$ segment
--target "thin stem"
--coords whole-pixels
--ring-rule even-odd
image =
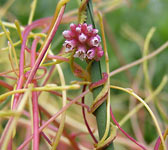
[[[98,142],[94,135],[93,134],[93,133],[90,127],[86,118],[86,115],[84,106],[82,106],[82,112],[84,121],[89,133],[90,133],[90,134],[92,138],[95,143],[99,143]],[[82,92],[84,92],[86,89],[86,85],[84,85],[83,88]],[[82,97],[82,104],[84,104],[85,98],[86,97]]]
[[[35,28],[40,26],[44,26],[43,25],[48,23],[50,19],[51,18],[47,18],[39,20],[38,20],[34,22],[30,25],[26,27],[23,33],[23,39],[21,47],[20,58],[19,73],[19,79],[17,84],[17,88],[15,89],[21,89],[23,85],[25,79],[23,78],[25,78],[24,71],[24,53],[26,46],[27,38],[29,34],[30,31]],[[18,94],[16,94],[15,97],[13,104],[13,108],[15,108],[17,101],[18,100],[20,95]],[[27,85],[28,87],[28,84]]]
[[[4,16],[10,7],[14,2],[16,0],[8,0],[3,7],[2,9],[1,7],[0,14],[0,18]]]
[[[21,41],[20,40],[14,43],[13,44],[14,48],[15,47],[21,44]],[[0,51],[4,52],[2,51],[8,51],[9,47],[3,47],[5,48],[1,48]]]
[[[108,98],[107,102],[105,101],[94,111],[94,115],[95,113],[98,129],[99,135],[99,139],[102,139],[102,141],[108,136],[109,132],[109,128],[110,124],[109,125],[110,117],[110,112],[109,114],[110,108],[110,97],[109,99],[110,94],[108,92]],[[100,61],[96,62],[95,61],[92,63],[91,70],[91,81],[94,82],[98,81],[102,79],[100,63]],[[89,0],[87,7],[88,16],[87,19],[87,23],[91,23],[95,29],[95,24],[94,22],[92,0]],[[106,61],[107,72],[109,71],[108,57],[107,52],[105,39],[103,27],[102,21],[100,21],[101,25],[101,27],[103,35],[103,42],[105,50],[106,54],[105,52],[106,58],[105,56],[107,63]],[[100,86],[98,87],[93,89],[93,98],[95,99],[99,94],[103,88],[104,87]],[[111,143],[104,149],[109,150],[113,150],[113,143]],[[107,85],[109,81],[109,76],[108,78],[108,80]]]
[[[21,42],[23,41],[22,37],[21,28],[18,20],[14,20],[16,21],[14,22],[16,27],[16,29],[19,35]]]
[[[31,4],[31,9],[29,18],[28,23],[29,24],[31,24],[33,19],[36,7],[37,3],[37,0],[33,0],[33,2]]]
[[[89,106],[80,102],[76,102],[75,104],[79,105],[85,108],[85,110],[86,108],[89,113],[90,107]],[[57,96],[62,97],[62,94],[56,91],[48,91],[51,93]],[[72,101],[72,99],[68,97],[67,98],[68,101]]]
[[[33,150],[38,150],[39,148],[39,131],[38,133],[39,128],[39,124],[38,109],[38,101],[37,92],[32,92],[32,99],[33,113],[33,132],[34,136],[33,145]]]
[[[52,145],[52,143],[49,138],[48,138],[46,134],[43,133],[45,132],[42,132],[40,133],[49,144]]]
[[[2,80],[0,80],[0,85],[4,87],[5,88],[6,88],[11,91],[12,89],[13,91],[13,86],[10,85]]]
[[[64,111],[61,116],[61,120],[58,131],[54,140],[54,143],[52,147],[52,150],[55,150],[56,149],[59,142],[59,140],[63,131],[66,117],[66,111]],[[56,65],[59,75],[59,76],[61,83],[62,86],[65,86],[65,81],[63,72],[59,64]],[[63,90],[62,93],[62,102],[63,100],[62,104],[62,107],[66,106],[67,97],[66,90]]]
[[[103,20],[102,14],[99,12],[98,13],[99,21],[101,30],[103,43],[104,49],[105,57],[106,71],[108,76],[107,80],[105,84],[109,85],[110,84],[109,71],[109,60],[107,48],[106,42],[104,29]],[[103,143],[106,138],[107,138],[110,131],[110,91],[109,89],[107,96],[107,104],[106,108],[107,106],[107,112],[106,110],[107,115],[106,128],[103,136],[99,142],[98,144]]]
[[[42,49],[40,54],[36,61],[36,62],[30,73],[30,74],[25,84],[25,87],[27,87],[27,86],[32,80],[35,75],[37,70],[40,65],[42,60],[43,60],[43,58],[45,55],[52,40],[57,30],[62,18],[65,8],[65,6],[63,6],[60,11],[59,15],[55,23],[54,24],[52,29],[47,38],[42,46]]]
[[[114,35],[110,28],[109,24],[108,23],[104,17],[103,21],[105,28],[104,28],[109,41],[110,45],[112,48],[119,62],[120,66],[122,66],[126,64],[126,61],[124,57],[120,51],[121,51]],[[130,71],[128,70],[126,70],[126,74],[127,78],[131,81],[132,80],[132,76]]]
[[[162,147],[160,147],[161,145],[160,144],[161,144],[161,140],[160,137],[157,140],[154,148],[154,150],[160,150],[161,149],[162,150]],[[166,138],[168,134],[168,127],[164,133],[163,136],[164,136],[164,141]],[[161,148],[159,149],[159,148]]]
[[[135,61],[134,62],[121,67],[113,71],[109,74],[110,76],[110,77],[115,75],[132,67],[142,63],[146,60],[148,60],[152,58],[160,53],[168,47],[168,42],[166,42],[166,43],[161,46],[161,47],[157,49],[153,52],[150,54],[142,58]]]
[[[42,26],[46,24],[49,24],[50,18],[46,18],[42,19],[35,21],[31,24],[26,27],[22,35],[23,35],[23,40],[21,48],[20,59],[20,68],[19,66],[20,72],[20,76],[23,75],[24,75],[24,52],[26,48],[26,46],[27,38],[31,30],[38,27]]]
[[[16,65],[17,69],[18,67],[17,57],[16,53],[15,48],[13,44],[13,42],[10,36],[9,32],[7,32],[7,30],[1,20],[0,22],[1,27],[2,25],[3,32],[4,30],[6,37],[7,35],[7,39],[8,39],[11,46],[11,49],[13,53]]]
[[[14,62],[12,56],[12,49],[11,51],[12,48],[10,43],[8,42],[9,55],[9,59],[12,69],[16,76],[17,78],[19,76],[17,72],[16,71],[15,67],[14,66]]]
[[[36,87],[31,90],[33,91],[47,91],[58,90],[62,91],[63,90],[75,90],[80,88],[80,86],[76,84],[77,85],[73,84],[75,85],[71,85],[67,86],[69,85],[63,86],[51,85],[47,85],[43,87]],[[24,92],[28,90],[25,88],[23,89],[15,90],[7,92],[1,95],[0,96],[0,102],[2,101],[7,97],[13,94],[25,93]]]
[[[6,150],[6,149],[8,145],[9,141],[11,141],[11,138],[12,134],[16,127],[19,117],[21,114],[20,112],[20,115],[17,116],[9,120],[10,123],[8,128],[5,129],[7,129],[6,132],[4,139],[2,141],[3,136],[1,137],[2,147],[1,145],[2,150]],[[31,88],[33,87],[30,87],[24,95],[20,104],[17,108],[16,111],[21,112],[22,112],[22,111],[24,108],[26,104],[26,102],[28,98],[29,95],[31,95]]]
[[[33,115],[33,132],[34,136],[33,143],[33,150],[38,150],[39,148],[39,131],[38,133],[39,127],[39,122],[38,107],[38,97],[37,92],[32,92],[32,107],[33,113],[32,111]],[[31,57],[31,67],[33,67],[35,63],[35,61],[36,55],[35,57],[36,49],[37,45],[40,38],[37,37],[33,42],[32,46]],[[35,87],[36,85],[37,87],[37,81],[35,80],[33,82]]]
[[[60,115],[66,110],[73,104],[88,93],[89,93],[89,90],[87,90],[78,96],[72,101],[71,101],[58,112],[52,116],[49,120],[44,123],[46,124],[44,124],[39,128],[39,132],[40,132],[45,128],[52,122]],[[23,142],[17,149],[18,150],[22,150],[24,147],[25,146],[28,144],[33,137],[33,135],[31,135],[28,139]]]
[[[111,117],[114,122],[124,135],[128,137],[129,139],[135,143],[144,150],[147,150],[144,146],[140,144],[134,139],[130,136],[121,128],[119,124],[116,120],[112,112],[112,107],[110,110]]]
[[[150,92],[151,93],[152,93],[152,89],[149,75],[148,68],[148,63],[146,59],[143,63],[143,71],[145,79],[146,86],[147,88]],[[151,28],[151,29],[147,35],[146,39],[145,40],[143,53],[143,57],[147,56],[149,49],[149,47],[150,41],[155,31],[155,28]]]
[[[149,103],[152,99],[153,101],[153,98],[159,94],[163,89],[167,83],[168,79],[166,75],[162,80],[160,84],[157,88],[152,94],[153,95],[148,96],[145,100],[146,103]],[[126,114],[122,120],[121,120],[119,124],[122,126],[132,115],[140,110],[143,106],[143,104],[141,103],[139,104],[135,107],[127,114]]]
[[[166,147],[164,139],[162,135],[162,133],[160,127],[156,118],[154,114],[150,108],[144,100],[133,92],[131,89],[127,89],[115,86],[110,86],[110,88],[118,89],[126,92],[133,96],[143,104],[150,114],[152,118],[157,130],[160,137],[163,145],[163,149],[166,150]]]
[[[64,136],[68,138],[72,145],[74,149],[79,150],[78,146],[76,142],[71,136],[71,135],[68,134],[65,128],[63,132],[64,135],[66,135]],[[43,106],[39,105],[40,110],[49,118],[53,117],[52,116]],[[59,125],[59,123],[55,120],[54,119],[53,123],[57,128]]]

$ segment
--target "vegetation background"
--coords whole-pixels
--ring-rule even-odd
[[[100,6],[100,10],[104,13],[104,23],[107,40],[107,44],[110,61],[110,72],[118,68],[134,61],[142,57],[143,55],[143,51],[144,41],[147,34],[152,27],[157,28],[150,43],[149,53],[150,53],[158,48],[163,44],[168,41],[168,0],[124,0],[120,5],[110,9],[110,5],[104,5],[104,7]],[[147,97],[149,93],[146,88],[143,74],[142,65],[138,65],[133,67],[126,72],[122,72],[116,75],[111,77],[111,84],[114,85],[131,88],[139,95],[143,98]],[[0,0],[0,16],[3,21],[12,22],[17,18],[22,26],[27,26],[32,0],[14,0],[13,3],[4,15],[2,17],[3,7],[8,0]],[[152,88],[156,89],[164,76],[168,74],[168,47],[164,51],[149,61],[149,71]],[[126,113],[130,111],[135,105],[136,101],[131,98],[128,94],[115,90],[111,90],[111,98],[112,106],[115,117],[118,121],[122,119]],[[152,120],[145,108],[143,108],[136,114],[139,125],[145,142],[150,145],[157,139],[158,135]],[[33,20],[36,20],[44,17],[53,16],[58,0],[37,0],[37,6]],[[61,34],[69,25],[69,23],[60,26],[52,45],[51,49],[56,54],[62,46],[64,39]],[[168,83],[159,95],[158,98],[162,108],[168,115]],[[74,106],[68,110],[68,115],[82,124],[83,120],[81,116],[80,107]],[[8,68],[11,69],[5,52],[0,52],[0,72],[4,71]],[[66,79],[66,83],[69,83],[73,80],[80,80],[72,74],[68,64],[63,64],[63,68]],[[135,126],[134,121],[128,120],[122,127],[132,136],[136,138]],[[163,128],[167,125],[161,116],[154,102],[151,102],[150,105],[160,123]],[[79,0],[71,0],[66,7],[66,13],[79,7]],[[94,0],[94,8],[98,7],[103,3],[111,4],[112,0]],[[16,41],[20,38],[16,34],[16,30],[10,29],[12,40]],[[0,39],[0,48],[7,47],[6,40],[4,37]],[[59,83],[56,78],[57,74],[56,73],[52,76],[51,83]],[[120,150],[129,149],[121,145],[125,142],[121,144],[116,143],[116,145]],[[2,121],[2,125],[0,129],[0,135],[2,131],[2,127],[6,125],[6,121]],[[68,93],[73,97],[76,95],[76,90]],[[0,86],[0,94],[6,92],[4,88]],[[20,46],[17,46],[16,51],[19,57]],[[91,123],[95,119],[89,115]],[[104,61],[102,58],[101,64],[104,69]],[[48,98],[48,103],[51,97],[53,100],[56,97],[52,96]],[[59,103],[55,103],[53,104],[59,107]],[[1,80],[7,80],[3,77],[0,77]],[[87,103],[89,103],[89,98],[87,98]],[[99,25],[97,22],[97,26],[99,29]],[[118,134],[122,136],[122,132]]]

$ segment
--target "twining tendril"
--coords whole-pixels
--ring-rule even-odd
[[[103,74],[102,72],[103,78],[102,79],[94,83],[91,83],[89,87],[90,90],[92,90],[92,89],[102,85],[105,84],[108,78],[108,74],[104,72]]]

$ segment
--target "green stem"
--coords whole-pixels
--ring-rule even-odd
[[[106,111],[107,113],[106,101],[104,102],[95,110],[94,114],[96,117],[97,124],[98,128],[99,138],[100,139],[103,137],[106,127],[107,114]],[[100,80],[101,78],[102,80],[102,75],[100,63],[99,61],[95,61],[92,63],[91,70],[91,78],[92,82],[95,82]],[[87,7],[87,23],[89,24],[91,23],[95,29],[95,25],[93,17],[93,13],[92,0],[89,0]],[[93,89],[93,98],[94,100],[101,91],[103,87],[104,86],[100,86],[98,87]],[[113,143],[112,143],[108,145],[104,150],[114,150]]]

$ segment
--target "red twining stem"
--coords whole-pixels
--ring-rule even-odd
[[[90,83],[92,84],[89,86],[89,88],[91,91],[92,89],[102,85],[105,84],[108,78],[108,74],[105,72],[102,73],[103,77],[102,79],[94,83]]]
[[[85,124],[91,136],[95,143],[97,143],[98,142],[90,128],[90,127],[86,118],[85,109],[82,105],[82,112]],[[86,85],[84,85],[83,88],[83,93],[86,89]],[[85,97],[82,97],[82,103],[84,104]]]

